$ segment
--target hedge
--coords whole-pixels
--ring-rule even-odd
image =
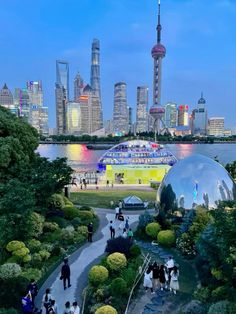
[[[124,254],[116,252],[117,253],[110,254],[107,258],[107,262],[110,268],[113,270],[117,271],[122,269],[126,267],[127,263],[127,260]]]
[[[161,228],[159,224],[160,223],[155,222],[151,222],[153,223],[149,223],[146,227],[145,230],[148,236],[149,236],[153,239],[156,239],[158,233],[160,232]]]
[[[159,244],[164,246],[169,247],[173,246],[175,243],[175,235],[173,231],[171,230],[162,230],[164,231],[160,231],[157,236],[157,240]]]
[[[88,277],[89,277],[89,280],[92,285],[99,285],[99,284],[104,282],[108,279],[109,273],[107,269],[103,266],[97,265],[98,266],[94,266],[90,269]]]

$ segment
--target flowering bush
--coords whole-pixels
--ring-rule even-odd
[[[160,223],[155,222],[151,222],[153,223],[149,223],[146,227],[145,230],[148,236],[149,236],[153,239],[156,239],[158,233],[161,229],[160,225],[158,224]]]
[[[116,252],[117,253],[110,254],[107,258],[107,262],[110,268],[113,270],[117,271],[122,269],[126,267],[127,263],[127,260],[124,254]]]
[[[118,314],[118,313],[114,307],[108,305],[104,305],[106,306],[103,306],[97,309],[95,313],[96,314]]]
[[[22,271],[20,265],[19,265],[15,263],[6,263],[0,266],[0,278],[5,280],[7,279],[14,278],[20,276],[20,275]]]
[[[173,231],[171,230],[162,230],[164,231],[160,231],[157,236],[158,243],[164,246],[169,247],[173,246],[175,243],[175,235]]]
[[[108,279],[109,273],[107,269],[103,266],[97,265],[92,267],[89,272],[89,279],[90,283],[94,285],[98,285],[104,282]]]
[[[193,241],[190,237],[188,233],[184,233],[177,239],[176,244],[176,248],[180,250],[182,254],[188,257],[194,257],[196,254],[195,246]]]

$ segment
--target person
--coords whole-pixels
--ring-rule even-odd
[[[131,228],[130,228],[127,235],[130,241],[132,241],[133,237],[133,232]]]
[[[80,308],[77,302],[76,301],[72,303],[74,304],[72,305],[70,311],[71,309],[71,314],[80,314]]]
[[[153,273],[153,286],[154,290],[157,288],[159,279],[159,267],[156,261],[153,263],[152,269]]]
[[[111,239],[115,238],[115,229],[113,221],[111,219],[109,226]]]
[[[170,274],[173,269],[174,265],[174,261],[172,257],[173,256],[169,256],[168,261],[167,261],[165,266],[167,267],[168,271],[168,273],[169,277],[168,282],[170,282]]]
[[[33,312],[33,308],[32,297],[30,291],[27,291],[26,295],[23,298],[22,296],[21,302],[22,306],[22,310],[24,314],[31,314]]]
[[[127,231],[125,227],[123,230],[123,232],[122,237],[125,238],[127,238]]]
[[[111,200],[110,203],[111,208],[113,208],[114,203],[115,202]]]
[[[51,305],[50,305],[48,310],[49,312],[49,314],[57,314],[57,305],[55,301],[56,300],[51,300]]]
[[[143,285],[146,291],[147,291],[149,287],[151,289],[151,293],[154,294],[153,289],[152,281],[153,275],[152,268],[153,267],[149,266],[144,275],[144,281]]]
[[[71,310],[70,303],[68,300],[65,304],[65,308],[63,312],[63,314],[71,314]]]
[[[140,178],[139,180],[138,178],[138,183],[141,184],[142,183]]]
[[[122,201],[120,199],[118,204],[119,208],[119,212],[121,213],[122,209],[123,205],[122,207]]]
[[[118,205],[115,209],[115,219],[118,219],[120,210],[119,209]]]
[[[178,268],[175,266],[174,265],[172,272],[171,270],[170,278],[171,276],[170,285],[170,291],[174,290],[173,291],[175,295],[176,293],[176,291],[179,290],[179,281],[178,283],[179,272]]]
[[[28,290],[31,294],[32,299],[32,303],[33,307],[35,306],[34,302],[36,295],[37,297],[38,291],[38,287],[36,282],[35,279],[31,279],[29,284],[27,288]]]
[[[48,311],[51,305],[51,303],[52,297],[50,293],[50,290],[51,289],[47,288],[44,295],[43,294],[42,305],[41,309],[44,305],[45,311],[46,309],[46,314],[49,314],[49,311]]]
[[[163,291],[163,289],[165,285],[166,281],[165,272],[165,267],[162,263],[162,265],[160,265],[159,272],[159,278],[161,290]]]
[[[106,186],[109,187],[109,180],[106,181]]]
[[[125,222],[125,227],[128,231],[129,229],[129,218],[127,215]]]
[[[64,280],[63,281],[64,290],[66,290],[67,286],[66,288],[66,280],[68,284],[68,288],[71,287],[70,280],[70,266],[68,264],[68,260],[66,257],[64,260],[64,264],[61,269],[61,275],[60,279]]]
[[[93,225],[92,222],[90,222],[87,227],[88,233],[88,242],[92,242],[93,229]]]
[[[75,185],[77,188],[76,177],[73,177],[72,180],[71,185]]]

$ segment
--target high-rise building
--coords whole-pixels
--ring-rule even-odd
[[[19,116],[24,117],[27,122],[29,118],[30,106],[30,100],[28,92],[26,88],[15,88],[14,99],[15,107],[18,108],[19,114]]]
[[[165,114],[165,108],[161,105],[161,101],[162,67],[162,59],[165,57],[166,53],[166,49],[161,43],[161,31],[162,29],[160,17],[161,17],[161,9],[160,0],[158,0],[158,14],[157,37],[157,43],[152,49],[151,53],[154,60],[154,66],[153,89],[153,104],[151,108],[150,109],[150,114],[152,117],[154,121],[153,127],[156,135],[156,133],[160,134],[162,129],[165,128],[164,121],[163,121]]]
[[[128,122],[129,116],[128,118],[127,103],[127,96],[126,83],[122,82],[120,82],[115,84],[114,91],[114,107],[113,114],[114,132],[120,134],[126,134],[128,131],[128,126],[129,120]]]
[[[138,86],[137,89],[137,98],[136,117],[136,132],[139,133],[146,132],[148,129],[148,87],[146,86]]]
[[[79,102],[68,102],[66,108],[67,126],[67,133],[70,134],[76,135],[80,135],[83,133],[82,130],[82,121],[81,106]]]
[[[188,105],[180,105],[178,108],[178,126],[188,126],[189,124],[189,116],[188,112],[189,108]]]
[[[219,137],[224,135],[224,117],[213,117],[208,119],[208,135],[211,136],[219,136]]]
[[[165,109],[165,124],[167,128],[175,128],[177,126],[178,118],[178,114],[177,105],[174,103],[170,102],[166,104]]]
[[[40,108],[40,133],[45,136],[48,136],[49,134],[48,116],[48,107],[44,106]]]
[[[10,110],[12,113],[17,114],[18,114],[17,109],[14,104],[13,100],[13,96],[11,92],[5,83],[3,87],[0,91],[0,105]]]
[[[66,99],[66,101],[69,101],[69,65],[67,61],[57,60],[56,63],[56,82],[59,86],[64,88],[65,91],[64,91]]]
[[[78,72],[74,79],[74,101],[77,102],[79,101],[79,97],[82,95],[84,87],[84,82],[82,78],[79,73],[80,72]]]
[[[29,97],[29,101],[31,105],[36,105],[40,107],[44,106],[43,105],[43,97],[42,82],[40,81],[29,81],[25,84],[27,84],[27,90]]]
[[[101,119],[99,123],[102,127],[103,123],[103,118],[102,105],[101,96],[100,77],[100,43],[98,39],[94,39],[92,43],[91,65],[91,70],[90,83],[94,96],[97,97],[98,101],[99,101],[100,111],[99,116],[97,116],[97,119]]]
[[[207,133],[207,111],[205,107],[206,102],[204,98],[203,99],[203,94],[201,94],[201,98],[199,99],[197,108],[193,110],[193,116],[192,114],[193,122],[193,134],[196,135],[206,135]]]

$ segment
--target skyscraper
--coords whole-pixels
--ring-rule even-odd
[[[29,96],[29,100],[30,104],[35,105],[42,107],[43,105],[43,97],[42,82],[40,81],[27,81],[27,91]]]
[[[224,117],[213,117],[208,119],[208,135],[211,136],[219,136],[219,137],[224,135]]]
[[[126,134],[128,131],[128,119],[127,102],[127,98],[126,83],[122,82],[120,82],[115,84],[114,91],[114,107],[113,114],[114,132],[117,133]]]
[[[154,120],[154,130],[156,135],[156,133],[160,134],[163,127],[165,127],[164,124],[163,120],[165,113],[165,109],[161,104],[161,94],[162,72],[162,59],[165,57],[166,53],[166,49],[161,43],[161,29],[162,31],[160,16],[161,9],[160,0],[158,0],[158,14],[157,37],[157,43],[153,48],[151,52],[152,56],[154,60],[154,66],[153,89],[153,105],[150,109],[150,114],[153,118]]]
[[[203,99],[203,94],[201,94],[201,98],[199,99],[197,109],[194,109],[193,114],[193,134],[196,135],[206,135],[207,133],[207,111],[205,107],[206,102],[204,98]]]
[[[137,133],[146,132],[148,129],[148,87],[144,86],[138,86],[137,89],[137,98],[136,117],[136,131]]]
[[[180,105],[178,108],[178,126],[188,126],[189,124],[189,117],[188,112],[189,108],[188,105]]]
[[[165,124],[167,128],[175,128],[177,125],[177,120],[178,116],[177,105],[174,103],[170,102],[166,104],[165,109]]]
[[[82,78],[79,73],[80,72],[78,72],[74,79],[74,100],[75,102],[79,101],[79,97],[82,95],[84,87],[84,82]]]
[[[56,83],[65,89],[66,102],[67,101],[69,101],[69,65],[67,61],[57,60],[56,63]]]
[[[100,43],[98,39],[94,39],[92,43],[91,65],[91,67],[90,84],[93,91],[93,93],[98,99],[100,107],[100,114],[97,118],[101,120],[100,124],[102,125],[103,118],[102,105],[101,96],[100,77]]]
[[[0,91],[0,105],[8,109],[13,113],[17,114],[17,109],[14,105],[13,98],[13,96],[11,92],[5,83],[3,87]]]
[[[83,133],[82,130],[82,124],[81,104],[78,102],[68,102],[66,108],[67,126],[67,133],[70,134],[76,135],[80,135]]]
[[[25,118],[26,121],[28,121],[30,108],[30,101],[28,92],[26,88],[15,88],[14,98],[14,102],[17,109],[18,107],[19,114],[20,116]]]

